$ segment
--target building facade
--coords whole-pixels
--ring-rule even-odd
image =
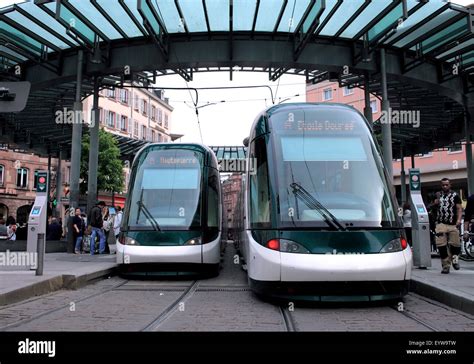
[[[230,174],[229,178],[222,182],[223,213],[223,224],[227,229],[223,229],[227,231],[227,236],[222,238],[232,240],[235,233],[236,224],[235,220],[236,216],[235,212],[241,207],[237,206],[239,194],[240,194],[241,188],[242,174],[235,173],[231,175]]]
[[[170,142],[171,113],[173,109],[165,98],[163,92],[151,92],[144,89],[126,87],[121,89],[117,88],[113,90],[107,89],[100,91],[99,106],[99,113],[100,127],[111,133],[135,139],[139,139],[154,142]],[[35,173],[40,170],[48,170],[48,158],[41,157],[29,152],[10,148],[6,145],[0,145],[0,218],[12,216],[21,224],[26,223],[31,205],[34,201],[36,193],[35,178]],[[59,163],[58,158],[51,158],[51,196],[55,196],[58,204],[58,215],[63,216],[65,207],[68,206],[68,187],[70,183],[70,161],[61,161],[62,182],[57,195],[56,190],[56,179]],[[114,204],[123,206],[129,179],[130,170],[126,166],[124,170],[125,188],[122,193],[112,194],[99,191],[98,198],[103,200],[110,205]],[[85,122],[90,122],[92,115],[93,96],[83,100],[83,118]]]

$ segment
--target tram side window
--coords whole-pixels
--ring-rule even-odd
[[[218,193],[219,185],[219,181],[218,172],[212,169],[209,169],[208,187],[208,207],[207,205],[208,213],[208,227],[213,228],[219,228],[219,191]]]
[[[268,227],[270,224],[270,196],[268,174],[268,161],[265,141],[265,137],[256,138],[250,147],[251,151],[250,157],[256,158],[257,166],[257,170],[255,174],[250,176],[250,196],[249,196],[251,203],[251,221],[252,227]]]

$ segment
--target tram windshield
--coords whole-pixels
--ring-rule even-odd
[[[200,208],[201,204],[201,157],[199,153],[191,151],[174,149],[165,149],[161,150],[151,150],[139,163],[136,171],[130,205],[130,213],[128,221],[129,230],[185,230],[200,226],[201,220]]]
[[[270,185],[274,184],[273,191],[278,196],[279,224],[284,227],[305,227],[324,226],[339,230],[352,227],[371,227],[398,226],[394,205],[383,171],[383,165],[373,142],[371,134],[361,116],[353,111],[335,107],[317,108],[313,107],[296,108],[293,112],[278,112],[270,117],[271,132],[274,148],[274,159],[276,175],[274,179],[270,178]]]

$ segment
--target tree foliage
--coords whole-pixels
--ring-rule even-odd
[[[118,192],[122,191],[124,186],[123,163],[120,158],[120,150],[117,142],[113,137],[113,135],[101,129],[99,131],[99,147],[98,166],[97,187],[98,191]],[[81,170],[81,181],[80,185],[81,193],[85,194],[88,186],[89,170],[90,135],[86,134],[83,138],[82,143]]]

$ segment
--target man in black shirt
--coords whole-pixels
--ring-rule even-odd
[[[441,182],[442,191],[437,193],[436,199],[434,203],[437,207],[436,234],[436,243],[442,262],[442,269],[441,273],[445,274],[449,273],[451,262],[455,270],[459,270],[460,238],[458,229],[461,225],[462,209],[461,200],[457,193],[451,190],[451,185],[449,179],[443,178]],[[449,253],[448,251],[449,244]]]
[[[103,224],[102,211],[106,204],[102,201],[99,201],[96,206],[95,206],[90,210],[88,218],[88,224],[92,227],[92,231],[90,239],[90,254],[94,256],[95,244],[95,240],[96,236],[99,236],[99,253],[104,255],[105,251],[105,245],[106,239],[103,228]]]
[[[75,245],[75,254],[80,254],[83,236],[84,227],[84,223],[81,217],[81,210],[80,208],[76,208],[75,213],[75,215],[73,219],[73,230]]]

